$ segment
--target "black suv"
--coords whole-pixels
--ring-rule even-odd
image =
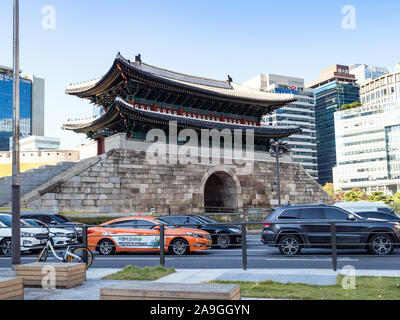
[[[64,229],[68,229],[77,233],[77,241],[82,242],[83,238],[83,227],[82,229],[83,224],[71,221],[71,220],[64,216],[59,214],[47,213],[26,213],[21,215],[21,219],[35,219],[43,222],[51,227],[51,226],[55,226],[55,227],[59,226]]]
[[[395,247],[398,247],[400,242],[400,226],[398,223],[372,219],[365,219],[344,209],[335,206],[321,205],[294,205],[292,206],[285,206],[276,208],[268,215],[263,223],[262,242],[267,245],[279,248],[281,254],[288,255],[294,255],[299,254],[302,248],[330,248],[331,244],[331,232],[330,221],[336,222],[336,240],[338,248],[357,248],[366,249],[375,254],[382,255],[387,255],[392,253]]]
[[[206,216],[186,215],[171,215],[159,217],[165,221],[171,224],[175,224],[181,226],[188,224],[188,228],[198,228],[205,231],[209,232],[212,238],[213,244],[214,244],[221,248],[227,248],[232,245],[241,243],[241,230],[239,226],[234,226],[222,225],[210,218]]]

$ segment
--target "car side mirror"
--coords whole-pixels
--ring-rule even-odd
[[[348,215],[348,218],[347,219],[351,221],[355,221],[356,219],[354,215],[352,214]]]
[[[152,228],[155,230],[160,230],[160,227],[161,226],[157,225]]]

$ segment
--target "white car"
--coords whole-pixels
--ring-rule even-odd
[[[382,202],[357,201],[355,202],[337,202],[333,205],[346,209],[355,213],[362,212],[375,211],[379,211],[396,216],[397,216],[396,211],[394,210],[389,206]]]
[[[21,251],[35,250],[41,249],[47,242],[49,236],[49,232],[47,229],[40,227],[26,227],[22,222],[21,225],[20,231],[21,237]],[[11,254],[11,244],[12,228],[11,230],[12,223],[12,219],[10,214],[0,214],[0,255],[5,255],[7,256]]]
[[[21,219],[21,222],[27,226],[34,227],[41,227],[49,229],[49,235],[51,240],[54,247],[64,247],[70,244],[74,244],[78,243],[77,237],[77,233],[68,229],[58,228],[59,227],[50,226],[43,222],[35,219]]]

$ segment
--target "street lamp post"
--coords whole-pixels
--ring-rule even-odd
[[[19,142],[20,128],[19,121],[20,117],[19,104],[19,73],[20,69],[19,64],[19,0],[14,0],[13,3],[13,128],[12,151],[12,221],[11,262],[12,266],[19,265],[21,261],[20,242],[21,237],[20,236],[20,157]]]
[[[281,206],[281,189],[280,176],[279,157],[283,157],[284,153],[290,151],[290,149],[287,143],[286,143],[281,140],[276,141],[275,139],[271,138],[270,141],[270,147],[269,151],[271,155],[271,156],[275,157],[276,161],[276,167],[277,183],[276,181],[277,186],[278,206]]]

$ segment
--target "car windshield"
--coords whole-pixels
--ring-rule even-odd
[[[40,221],[33,219],[25,219],[24,221],[30,225],[33,226],[43,227],[47,227],[48,226],[44,223]]]
[[[22,220],[21,221],[20,220],[21,226],[30,227],[34,225],[30,224],[27,220]]]
[[[169,229],[170,228],[180,228],[180,227],[173,225],[166,221],[160,218],[156,218],[158,219],[155,219],[155,221],[161,223],[159,224],[167,225]]]
[[[216,221],[211,218],[207,216],[201,216],[197,217],[199,218],[206,222],[211,223],[217,223]]]
[[[2,222],[5,226],[10,227],[11,227],[12,223],[12,220],[10,215],[0,215],[0,222]]]
[[[54,215],[54,217],[57,221],[62,223],[65,222],[73,222],[70,219],[64,216],[60,215]]]

